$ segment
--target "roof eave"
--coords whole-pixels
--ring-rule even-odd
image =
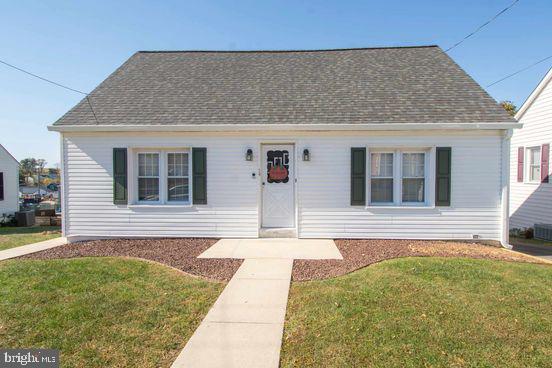
[[[48,131],[67,132],[120,132],[135,131],[140,132],[155,131],[159,132],[182,131],[199,132],[203,131],[210,132],[219,131],[223,132],[228,131],[336,131],[360,131],[373,130],[377,131],[394,130],[483,130],[514,129],[523,127],[521,123],[508,121],[507,122],[471,123],[380,123],[358,124],[194,124],[172,125],[52,125],[48,126]]]

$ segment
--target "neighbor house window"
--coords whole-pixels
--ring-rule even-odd
[[[371,153],[370,165],[371,183],[370,181],[371,191],[370,189],[372,203],[392,203],[394,197],[393,193],[394,179],[393,180],[394,172],[394,153]]]
[[[419,203],[425,201],[425,153],[402,153],[402,202],[410,202]]]
[[[159,164],[159,153],[138,153],[138,201],[159,201],[160,197],[160,185]]]
[[[189,201],[189,157],[188,153],[179,152],[177,153],[167,153],[167,200],[177,202],[185,202]]]
[[[529,182],[541,182],[541,147],[532,147],[527,149],[528,164],[528,174]]]

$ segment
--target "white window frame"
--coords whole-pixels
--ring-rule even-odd
[[[531,167],[535,166],[539,167],[539,170],[542,170],[542,150],[541,146],[532,146],[530,147],[526,147],[525,152],[525,161],[526,163],[524,171],[524,177],[526,183],[535,184],[541,184],[541,179],[542,174],[535,180],[531,180]],[[537,150],[539,159],[538,165],[531,163],[531,151]]]
[[[162,148],[158,149],[138,148],[133,148],[131,157],[134,162],[130,167],[129,177],[132,184],[129,188],[129,196],[131,205],[146,206],[151,205],[156,206],[160,205],[167,206],[191,206],[192,200],[192,166],[191,149],[187,148]],[[139,165],[138,155],[144,153],[157,153],[159,156],[159,201],[139,201],[139,187],[138,183]],[[188,201],[168,201],[168,153],[187,153],[188,157]]]
[[[434,164],[436,148],[432,147],[368,147],[367,152],[367,190],[368,202],[367,208],[390,207],[410,208],[421,207],[428,207],[433,208],[435,205],[435,192],[434,188],[435,184],[435,168]],[[372,202],[371,197],[371,182],[372,178],[371,171],[371,165],[372,153],[393,153],[393,166],[394,170],[393,183],[393,202]],[[403,153],[424,153],[424,202],[402,202],[402,165]]]

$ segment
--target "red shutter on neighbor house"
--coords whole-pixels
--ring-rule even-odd
[[[518,147],[518,160],[517,177],[517,181],[519,182],[523,182],[524,172],[524,147]]]
[[[549,157],[550,145],[548,144],[543,144],[541,150],[541,182],[544,183],[548,183],[549,181]]]

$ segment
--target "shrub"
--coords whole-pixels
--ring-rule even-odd
[[[0,227],[7,227],[16,226],[17,224],[17,222],[15,216],[16,215],[3,213],[1,218],[0,219]]]
[[[534,236],[534,229],[532,228],[526,228],[525,230],[524,237],[527,239],[532,239]]]

